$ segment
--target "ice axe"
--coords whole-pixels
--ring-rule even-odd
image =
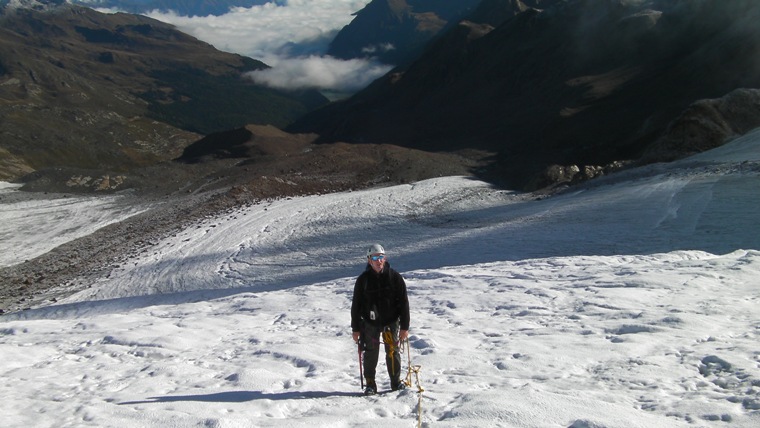
[[[364,390],[363,374],[362,359],[363,361],[362,344],[361,340],[360,338],[357,342],[358,349],[359,369],[360,377],[361,389]]]

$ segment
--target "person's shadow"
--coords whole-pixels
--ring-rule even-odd
[[[273,400],[284,400],[315,399],[333,397],[356,396],[361,394],[341,391],[299,391],[275,393],[266,393],[255,391],[230,391],[210,394],[172,396],[150,397],[144,400],[122,402],[117,404],[124,405],[188,401],[203,402],[220,402],[237,403],[264,399]]]

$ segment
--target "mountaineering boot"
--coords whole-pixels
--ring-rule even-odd
[[[405,389],[407,385],[402,381],[395,380],[397,381],[391,381],[391,389],[392,391],[403,390]]]
[[[366,381],[366,386],[364,391],[364,395],[375,395],[377,392],[377,388],[374,379],[369,379],[369,377]]]

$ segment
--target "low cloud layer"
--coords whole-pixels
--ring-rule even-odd
[[[361,89],[390,70],[390,66],[363,59],[341,60],[326,56],[311,56],[297,58],[281,59],[269,69],[247,73],[257,83],[281,89],[317,88],[343,92],[354,92]]]
[[[155,19],[175,25],[178,29],[210,44],[221,50],[236,53],[258,59],[273,67],[273,69],[250,75],[259,83],[283,89],[314,88],[337,91],[354,91],[360,89],[391,68],[368,59],[360,59],[345,61],[323,56],[330,42],[341,28],[353,20],[353,14],[363,8],[370,0],[283,0],[249,8],[232,8],[228,14],[220,16],[190,17],[156,11],[145,14]]]

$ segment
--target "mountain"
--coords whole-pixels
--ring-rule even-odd
[[[404,64],[416,58],[422,51],[427,43],[451,23],[456,23],[474,8],[480,0],[372,0],[361,10],[355,14],[355,18],[337,34],[329,46],[327,54],[334,57],[344,59],[374,57],[380,61],[389,64]]]
[[[173,26],[142,16],[121,13],[105,14],[86,8],[58,2],[11,1],[0,15],[0,179],[7,180],[47,168],[64,167],[119,172],[178,157],[187,145],[207,134],[253,124],[270,124],[281,127],[328,100],[316,91],[286,92],[259,86],[241,77],[245,72],[267,68],[266,64],[253,59],[216,50],[210,45],[178,31]]]
[[[339,101],[303,117],[287,129],[294,132],[314,132],[321,135],[321,142],[390,143],[426,150],[482,150],[493,154],[495,162],[491,177],[511,187],[539,186],[545,172],[551,165],[598,166],[638,159],[669,130],[669,124],[699,100],[720,98],[739,88],[760,88],[760,25],[760,4],[750,0],[725,1],[713,0],[677,2],[655,0],[646,2],[573,0],[534,2],[543,9],[524,7],[528,2],[490,1],[481,3],[470,17],[440,36],[409,67],[399,67],[348,100]],[[500,9],[505,20],[497,25],[486,17],[499,15],[492,11]],[[742,106],[756,112],[760,104],[751,102]],[[684,153],[692,153],[687,141]]]
[[[230,8],[237,7],[249,8],[253,6],[262,5],[271,2],[271,0],[73,0],[72,3],[95,8],[109,8],[136,14],[144,13],[156,10],[165,12],[169,11],[173,11],[182,16],[207,16],[211,15],[218,16],[223,15],[229,12]]]
[[[467,20],[496,27],[497,26],[509,19],[523,12],[533,9],[543,9],[552,6],[561,0],[481,0],[473,12],[466,16]]]

